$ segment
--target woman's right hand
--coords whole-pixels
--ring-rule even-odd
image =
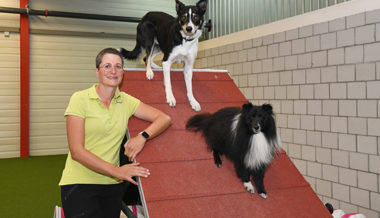
[[[120,179],[128,181],[136,185],[137,185],[137,182],[132,179],[132,177],[138,176],[147,178],[150,174],[149,170],[140,166],[139,167],[140,163],[130,163],[132,164],[128,164],[118,167],[116,173],[115,177],[119,178]]]

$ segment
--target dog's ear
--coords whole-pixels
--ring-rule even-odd
[[[206,11],[207,5],[207,0],[201,0],[195,5],[199,8],[200,8],[203,13],[207,12]]]
[[[271,105],[269,104],[263,104],[262,107],[264,111],[270,114],[273,114],[273,109]]]
[[[253,107],[252,103],[246,103],[245,105],[244,103],[242,107],[243,111],[247,111],[253,108]]]
[[[176,0],[176,10],[177,12],[181,10],[185,5],[183,3],[178,0]]]

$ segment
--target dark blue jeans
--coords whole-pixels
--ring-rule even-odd
[[[66,218],[119,218],[121,209],[121,203],[125,188],[124,182],[119,184],[106,185],[90,184],[79,184],[67,185],[61,186],[61,197],[64,214]]]

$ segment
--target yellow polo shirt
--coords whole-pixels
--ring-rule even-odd
[[[129,119],[135,112],[141,101],[117,89],[108,110],[102,103],[95,88],[98,84],[94,84],[91,88],[74,93],[71,98],[68,106],[65,112],[64,116],[71,115],[77,116],[83,118],[85,122],[85,127],[84,147],[88,150],[104,160],[114,165],[119,166],[119,158],[120,146],[127,127]],[[93,171],[80,163],[72,159],[69,152],[59,185],[80,184],[115,184],[121,182],[119,179]]]

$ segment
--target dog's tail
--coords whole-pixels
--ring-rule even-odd
[[[207,125],[211,116],[211,114],[209,113],[204,113],[193,116],[189,119],[186,124],[186,129],[192,131],[196,132],[201,131],[203,131]]]
[[[120,48],[119,50],[123,57],[129,60],[136,60],[139,56],[141,52],[141,46],[139,42],[137,42],[135,48],[131,51],[129,51],[123,48]]]

